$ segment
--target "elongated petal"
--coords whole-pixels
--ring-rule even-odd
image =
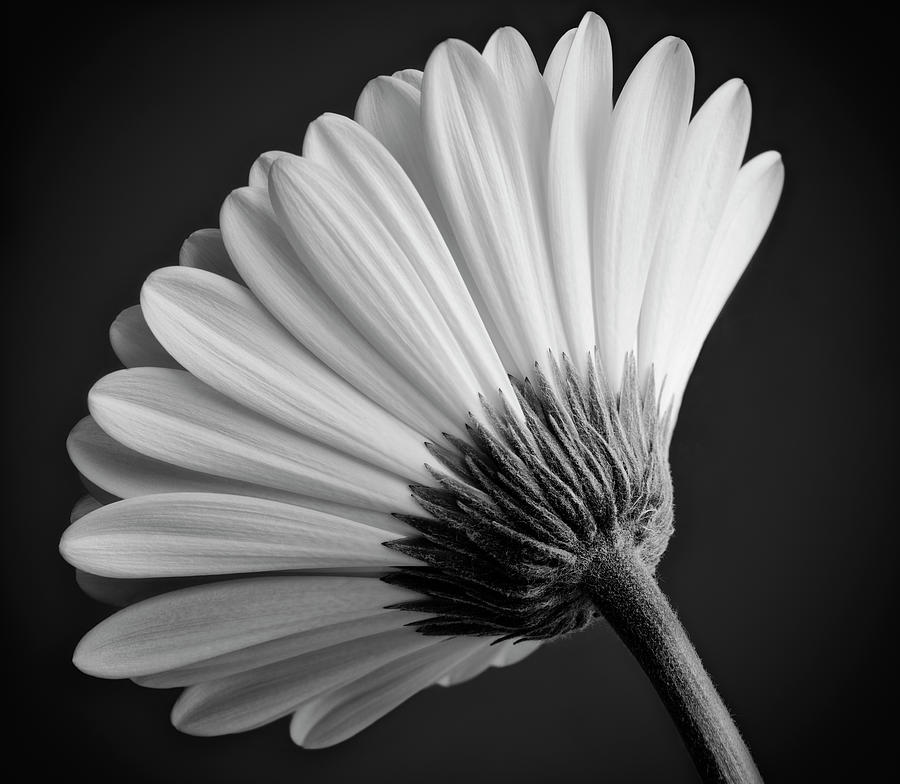
[[[162,594],[199,584],[221,581],[222,577],[172,578],[142,578],[138,579],[105,577],[76,569],[76,581],[80,589],[94,600],[119,608]]]
[[[251,578],[200,585],[150,598],[119,611],[90,631],[77,646],[74,660],[79,669],[96,676],[110,678],[131,678],[183,667],[279,638],[356,618],[399,601],[410,600],[418,595],[370,578],[340,577],[285,576]]]
[[[89,394],[89,409],[100,426],[114,439],[147,456],[193,470],[321,498],[331,501],[389,512],[415,509],[404,480],[286,429],[242,407],[185,372],[151,367],[114,372],[97,382]]]
[[[189,665],[155,674],[134,678],[139,685],[152,688],[169,688],[194,685],[254,671],[249,680],[260,686],[266,677],[265,667],[348,642],[365,639],[385,632],[398,630],[415,620],[427,618],[426,614],[384,609],[359,611],[355,617],[270,640],[223,654]],[[229,688],[225,683],[218,683],[215,688],[216,693],[224,697]],[[296,661],[286,666],[293,672],[301,670]],[[211,706],[211,690],[205,690],[207,707]],[[310,664],[305,658],[302,665]]]
[[[535,360],[544,358],[549,348],[563,346],[562,329],[551,279],[541,203],[531,184],[528,165],[520,145],[509,141],[517,138],[509,110],[492,69],[479,53],[460,41],[447,41],[433,52],[426,67],[422,97],[426,146],[440,195],[470,273],[515,363],[511,370],[524,376],[531,372]]]
[[[672,369],[668,378],[667,393],[673,397],[673,407],[676,414],[691,371],[708,333],[767,230],[781,195],[784,179],[784,166],[778,152],[766,152],[755,157],[740,169],[698,280],[694,295],[686,311],[688,317],[672,353]]]
[[[159,493],[198,492],[236,494],[294,504],[343,517],[407,536],[414,534],[413,529],[390,514],[319,499],[266,486],[193,471],[146,456],[127,447],[111,437],[89,416],[80,421],[68,436],[67,447],[71,460],[86,480],[115,498],[127,498]]]
[[[291,736],[294,742],[307,748],[322,748],[334,745],[355,735],[420,691],[435,683],[448,671],[473,654],[489,645],[489,641],[477,638],[460,637],[444,641],[398,659],[380,668],[364,678],[327,693],[296,711],[291,723]]]
[[[749,92],[741,80],[734,79],[720,87],[704,104],[689,125],[681,160],[676,171],[670,203],[664,218],[650,271],[642,307],[638,359],[645,375],[652,363],[656,378],[663,379],[667,373],[672,344],[689,314],[689,308],[714,236],[739,169],[749,134],[751,111]]]
[[[270,177],[270,194],[279,223],[300,258],[340,310],[401,373],[451,417],[476,405],[480,386],[463,351],[422,281],[416,276],[414,265],[388,217],[382,217],[379,204],[369,204],[342,179],[308,159],[281,158],[274,164]],[[435,262],[428,258],[418,263],[431,264]]]
[[[565,64],[561,72],[549,145],[548,208],[550,235],[560,307],[570,347],[577,366],[583,368],[596,342],[592,282],[593,228],[597,183],[600,178],[607,148],[612,107],[612,51],[607,26],[596,14],[587,13],[573,37]]]
[[[653,47],[641,60],[629,78],[614,109],[609,149],[597,201],[594,284],[597,341],[613,388],[619,387],[626,353],[636,348],[638,323],[641,303],[660,224],[668,197],[674,166],[678,161],[691,109],[693,86],[693,63],[686,44],[679,39],[666,38]]]
[[[435,223],[407,175],[384,147],[360,125],[340,115],[324,115],[309,126],[304,143],[304,155],[343,177],[366,202],[377,205],[378,217],[400,248],[403,256],[392,261],[391,275],[400,283],[408,283],[411,275],[423,284],[468,363],[480,389],[489,396],[499,389],[505,395],[513,395],[507,376],[455,263]]]
[[[154,271],[142,288],[142,305],[157,336],[177,359],[198,378],[234,400],[302,434],[411,480],[427,481],[424,464],[429,458],[421,436],[370,400],[301,346],[259,303],[246,288],[209,273],[174,267]]]
[[[421,117],[421,91],[407,82],[391,77],[379,77],[369,82],[361,94],[355,110],[355,120],[370,132],[385,147],[404,169],[429,211],[456,263],[471,297],[491,338],[493,344],[505,367],[513,366],[510,352],[479,290],[460,249],[441,201],[426,152]]]
[[[556,101],[560,83],[572,43],[577,32],[577,28],[571,28],[556,43],[545,66],[543,77],[547,85],[551,98]]]
[[[179,364],[160,344],[148,326],[141,309],[140,305],[134,305],[122,311],[111,325],[109,334],[112,347],[120,361],[127,367],[143,367],[141,366],[179,368]]]
[[[264,305],[299,341],[342,377],[418,432],[433,439],[439,438],[442,431],[459,432],[458,411],[451,417],[441,411],[422,390],[406,379],[340,311],[303,266],[279,227],[266,191],[244,188],[232,193],[225,201],[220,216],[224,236],[230,252],[249,286]]]
[[[530,190],[534,236],[530,242],[536,243],[531,258],[522,260],[523,265],[530,261],[538,278],[540,291],[550,321],[554,326],[558,339],[566,339],[559,305],[554,289],[554,272],[546,222],[547,210],[546,194],[549,138],[553,112],[553,100],[540,72],[528,43],[518,31],[509,26],[497,30],[490,38],[483,52],[484,59],[492,69],[507,105],[511,130],[520,149]],[[507,367],[513,367],[505,341],[501,340]],[[496,323],[492,315],[489,322],[492,336],[498,334]],[[477,289],[477,283],[469,277],[466,284]],[[479,297],[482,313],[487,309],[483,297]],[[557,348],[565,350],[567,344],[559,344]],[[545,354],[538,354],[534,359],[541,359]]]
[[[420,565],[416,560],[391,551],[382,544],[387,538],[385,531],[333,515],[298,506],[242,496],[202,493],[177,493],[139,497],[110,504],[92,512],[68,528],[59,544],[62,554],[73,566],[102,576],[135,578],[190,576],[290,570],[357,568],[388,569],[393,566]]]
[[[515,28],[505,27],[497,30],[490,38],[483,52],[484,59],[491,67],[506,101],[512,127],[523,156],[538,215],[543,217],[546,207],[544,200],[546,185],[547,155],[553,111],[553,102],[530,47],[524,37]],[[553,279],[550,273],[546,279]]]
[[[408,628],[402,628],[367,637],[352,640],[243,673],[191,687],[184,692],[172,711],[172,723],[182,731],[196,735],[219,735],[245,731],[265,724],[288,714],[299,705],[323,693],[358,679],[363,679],[392,661],[435,646],[441,638],[429,638]]]
[[[224,245],[221,231],[217,229],[203,229],[193,233],[186,239],[181,248],[179,262],[181,266],[205,270],[241,283],[241,278],[234,266]]]

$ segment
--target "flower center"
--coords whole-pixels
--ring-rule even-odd
[[[423,561],[424,567],[404,567],[382,579],[421,593],[423,599],[395,606],[433,615],[413,624],[420,633],[434,635],[488,635],[511,639],[548,639],[584,628],[600,615],[584,583],[594,563],[612,553],[632,552],[653,571],[673,531],[672,487],[667,457],[668,416],[661,416],[652,376],[640,385],[633,356],[627,357],[621,391],[613,393],[595,351],[582,377],[564,354],[561,361],[549,358],[549,378],[536,363],[533,379],[512,378],[518,405],[502,399],[498,410],[483,401],[484,421],[470,414],[466,427],[472,443],[444,434],[449,446],[427,445],[446,470],[428,467],[436,486],[411,485],[412,494],[426,515],[396,515],[414,527],[420,535],[389,542],[385,545]]]

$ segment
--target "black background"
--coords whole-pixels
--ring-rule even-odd
[[[105,332],[118,310],[136,301],[142,279],[157,266],[173,264],[181,241],[193,229],[214,225],[223,196],[242,184],[257,153],[270,149],[298,150],[306,124],[326,110],[350,114],[361,87],[376,74],[423,65],[432,46],[452,35],[482,46],[497,26],[511,23],[526,35],[542,63],[560,33],[579,22],[582,3],[484,2],[472,3],[347,3],[72,7],[52,12],[38,3],[8,20],[6,51],[8,158],[4,299],[9,487],[3,549],[6,714],[15,726],[6,766],[21,756],[32,776],[63,763],[68,774],[98,781],[215,782],[693,781],[692,766],[671,723],[637,665],[608,630],[600,627],[545,649],[524,663],[453,689],[430,689],[345,745],[311,753],[292,747],[285,722],[232,738],[198,739],[177,734],[166,719],[175,694],[82,676],[69,662],[79,635],[109,612],[81,594],[55,548],[80,485],[63,449],[67,431],[85,412],[85,395],[93,381],[116,366]],[[785,156],[787,179],[784,197],[769,234],[709,338],[688,390],[672,451],[678,529],[661,567],[661,580],[770,781],[867,780],[892,756],[893,654],[896,524],[894,341],[897,198],[894,51],[882,20],[847,9],[841,16],[773,3],[607,2],[600,8],[612,31],[618,87],[641,54],[665,33],[685,37],[696,59],[698,102],[731,75],[746,79],[755,103],[749,154],[775,147]]]

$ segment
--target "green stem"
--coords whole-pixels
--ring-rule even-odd
[[[703,781],[733,784],[761,783],[762,779],[749,751],[678,618],[650,572],[634,554],[608,551],[596,557],[585,577],[585,585],[597,607],[635,657],[653,684],[676,724]]]

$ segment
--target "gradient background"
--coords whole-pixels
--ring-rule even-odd
[[[291,746],[285,721],[239,737],[200,740],[179,734],[166,721],[175,694],[82,676],[69,661],[78,638],[109,611],[81,594],[55,548],[80,485],[63,448],[68,429],[86,412],[85,395],[94,380],[117,366],[105,333],[117,311],[136,301],[142,280],[153,268],[176,263],[179,244],[193,229],[216,225],[218,206],[264,149],[298,150],[305,125],[325,110],[351,114],[360,89],[374,75],[423,65],[432,46],[452,35],[481,46],[500,24],[519,27],[543,63],[554,42],[589,6],[573,3],[480,2],[474,3],[348,3],[74,7],[51,14],[36,4],[7,29],[26,51],[5,50],[8,96],[8,236],[4,303],[9,477],[3,561],[7,717],[15,723],[10,748],[26,756],[31,773],[59,765],[94,781],[239,782],[691,782],[693,768],[668,717],[639,668],[609,631],[601,627],[547,648],[522,664],[453,689],[430,689],[342,747],[312,753]],[[612,29],[618,88],[643,51],[665,34],[681,35],[695,53],[698,103],[731,75],[745,78],[755,101],[749,155],[776,147],[787,161],[787,188],[770,232],[709,338],[690,385],[673,445],[678,527],[659,574],[769,782],[867,780],[893,755],[896,740],[886,719],[893,706],[896,522],[894,342],[896,295],[888,279],[896,260],[897,203],[892,42],[879,19],[810,14],[765,3],[608,2],[598,6]]]

